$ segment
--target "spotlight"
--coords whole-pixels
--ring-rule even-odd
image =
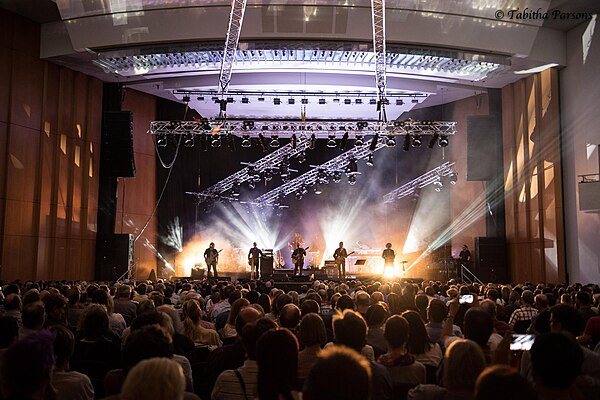
[[[415,147],[420,147],[422,144],[422,139],[421,135],[417,134],[416,134],[412,136],[412,146]]]
[[[437,133],[435,133],[431,138],[428,144],[428,148],[433,148],[439,137],[439,134]]]
[[[410,148],[411,136],[410,134],[406,134],[404,137],[403,144],[403,151],[408,152]]]
[[[314,150],[316,146],[316,137],[314,133],[310,136],[309,143],[309,148],[310,150]]]
[[[359,121],[358,123],[357,121],[357,126],[358,130],[362,130],[368,127],[368,122],[364,121]]]
[[[301,189],[299,189],[295,192],[295,196],[297,200],[301,200],[303,196],[303,193]]]
[[[278,148],[280,145],[279,139],[278,135],[272,135],[271,137],[270,146],[273,148]]]
[[[442,184],[441,180],[438,180],[434,182],[433,183],[435,187],[435,191],[437,192],[439,192],[441,191],[443,187],[443,182]]]
[[[221,138],[219,134],[215,135],[214,134],[211,140],[211,146],[215,148],[217,148],[221,146]]]
[[[256,183],[255,181],[251,179],[248,183],[248,187],[250,190],[254,190],[256,187]]]
[[[322,191],[320,185],[318,183],[314,186],[313,190],[314,194],[318,195],[322,194]]]
[[[254,121],[249,120],[245,120],[244,122],[243,120],[243,129],[247,130],[250,129],[254,129]]]
[[[439,145],[440,147],[444,147],[448,146],[449,143],[447,135],[441,135],[439,138]]]
[[[263,97],[258,97],[257,101],[258,100],[260,102],[264,102],[265,100],[265,98]]]
[[[288,177],[289,173],[289,167],[286,165],[282,163],[279,167],[279,173],[282,179]]]
[[[233,135],[230,133],[228,133],[226,139],[227,137],[227,145],[230,151],[234,152],[236,150],[235,139],[234,135]]]
[[[340,142],[339,147],[341,151],[345,150],[349,137],[349,136],[348,132],[345,132]]]
[[[233,97],[227,97],[227,100],[226,98],[227,103],[233,103],[234,101]]]
[[[158,135],[156,140],[157,146],[158,147],[166,147],[167,145],[167,136],[165,135]]]
[[[302,99],[301,100],[301,104],[308,104],[308,99],[304,98]]]
[[[357,181],[356,175],[351,175],[348,177],[348,181],[349,185],[355,185]]]
[[[304,184],[302,185],[300,190],[301,190],[303,194],[307,194],[308,193],[308,189],[306,185]]]
[[[185,136],[184,141],[184,147],[194,147],[195,142],[195,138],[194,134],[189,134]]]
[[[416,104],[417,102],[418,104],[418,99],[417,98],[413,98],[412,101],[412,103]]]
[[[351,99],[344,99],[344,104],[349,105],[351,104]]]
[[[355,174],[358,172],[358,168],[356,159],[355,158],[351,158],[348,162],[348,164],[345,171],[347,175]]]
[[[185,104],[189,103],[190,101],[190,96],[188,95],[184,95],[182,99]]]
[[[362,146],[364,145],[363,136],[364,135],[356,135],[355,140],[355,146]]]
[[[389,147],[394,147],[396,144],[395,136],[393,135],[388,135],[386,139],[386,145]]]
[[[305,162],[306,160],[306,156],[304,151],[303,151],[299,153],[297,157],[299,163],[301,164]]]
[[[252,147],[251,146],[251,139],[249,135],[244,135],[242,136],[241,147],[246,148]]]
[[[358,98],[356,99],[355,100],[355,104],[360,104],[358,105],[362,104],[362,99]]]
[[[377,100],[375,98],[371,98],[369,102],[370,105],[375,105],[377,104]]]
[[[324,98],[320,98],[318,101],[318,104],[322,105],[326,104],[326,100]]]
[[[239,197],[240,193],[240,183],[237,181],[232,184],[231,193],[231,195],[234,197]]]
[[[329,135],[328,138],[327,147],[330,148],[335,148],[337,145],[335,135]]]
[[[288,100],[288,104],[291,105],[295,104],[295,99],[293,98],[289,98]]]
[[[318,169],[317,174],[317,183],[325,184],[329,183],[328,179],[327,178],[327,173],[322,169]]]
[[[268,148],[268,143],[265,137],[262,133],[259,133],[258,138],[259,136],[260,143],[263,150],[263,152],[267,152]]]
[[[274,98],[273,100],[273,104],[276,105],[280,105],[281,103],[281,99],[279,98]]]
[[[249,101],[248,97],[242,97],[241,102],[243,104],[248,104],[249,102]]]
[[[373,152],[376,150],[379,137],[378,134],[375,134],[372,139],[370,144],[369,149],[372,153]]]
[[[265,181],[271,181],[273,177],[271,169],[268,168],[263,172]]]
[[[405,102],[401,99],[396,99],[396,105],[398,106],[402,106],[404,103]]]
[[[340,171],[336,171],[333,173],[332,180],[335,183],[340,183],[341,181],[341,173]]]
[[[372,153],[370,153],[367,158],[366,165],[372,167],[374,166],[374,157]]]
[[[457,182],[458,177],[456,172],[452,172],[450,175],[450,184],[455,185]]]
[[[202,96],[198,96],[197,99],[197,101],[204,101],[204,97]]]

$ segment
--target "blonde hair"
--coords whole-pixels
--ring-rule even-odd
[[[444,385],[450,390],[474,390],[476,381],[481,372],[486,368],[486,363],[484,353],[478,344],[471,340],[461,339],[451,343],[446,352],[446,357],[444,362],[443,381]]]
[[[139,362],[128,374],[122,388],[120,398],[123,400],[137,400],[145,398],[151,398],[154,400],[182,400],[184,395],[185,387],[185,378],[181,366],[176,362],[166,358],[152,358]]]

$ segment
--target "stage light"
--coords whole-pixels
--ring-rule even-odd
[[[386,139],[386,145],[389,147],[394,147],[396,144],[396,140],[394,135],[388,135]]]
[[[274,98],[273,100],[273,104],[276,105],[280,105],[281,103],[281,99],[279,98]]]
[[[194,134],[189,134],[185,136],[184,141],[184,147],[194,147],[195,142],[195,138]]]
[[[328,136],[327,147],[330,148],[334,148],[337,146],[336,139],[335,135],[330,135]]]
[[[208,140],[207,135],[203,133],[203,134],[200,135],[200,146],[202,151],[208,151]]]
[[[320,186],[319,183],[316,183],[313,189],[314,194],[318,195],[322,194],[322,191]]]
[[[249,98],[247,97],[242,97],[241,102],[243,104],[248,104],[249,102]]]
[[[418,99],[414,98],[412,99],[412,103],[416,104],[417,102],[418,104]]]
[[[324,98],[320,98],[318,101],[318,104],[322,105],[326,104],[326,100]]]
[[[293,98],[289,98],[288,100],[288,104],[290,105],[294,105],[295,103],[295,99]]]
[[[417,134],[413,135],[412,136],[412,146],[415,147],[420,147],[422,144],[422,139],[421,135]]]
[[[450,177],[450,184],[455,185],[457,182],[458,177],[456,172],[452,172],[449,177]]]
[[[156,144],[157,142],[157,147],[166,147],[167,145],[167,136],[165,135],[157,135]]]
[[[332,176],[332,179],[333,183],[340,183],[341,181],[341,172],[339,171],[335,171]]]
[[[241,147],[246,148],[252,147],[251,146],[251,139],[249,135],[244,135],[242,136]]]
[[[351,99],[344,99],[344,104],[349,105],[351,104]]]
[[[358,167],[357,162],[355,158],[351,158],[348,162],[348,164],[345,171],[348,175],[352,174],[356,174],[358,171]]]
[[[328,182],[327,175],[326,171],[322,169],[318,169],[317,174],[317,183],[327,184]]]
[[[245,120],[244,122],[243,120],[243,129],[247,130],[252,129],[254,129],[254,121],[249,120]]]
[[[182,99],[185,104],[189,103],[190,101],[190,96],[188,95],[184,95]]]
[[[211,99],[213,102],[217,103],[219,102],[219,98],[216,96],[212,96]]]
[[[443,182],[442,184],[441,180],[436,180],[438,181],[434,181],[433,184],[436,187],[434,188],[436,192],[440,192],[441,191],[443,187]]]
[[[248,183],[248,187],[250,190],[254,190],[256,187],[256,183],[255,181],[251,179]]]
[[[348,132],[345,132],[340,142],[339,147],[341,151],[345,150],[349,137],[349,136]]]
[[[239,197],[240,193],[240,183],[237,181],[232,184],[231,193],[231,195],[234,197]]]
[[[435,133],[431,138],[428,144],[428,148],[433,148],[439,137],[439,134],[437,133]]]
[[[335,103],[339,103],[340,101],[340,99],[338,98],[334,98],[333,101]]]
[[[197,99],[197,101],[204,101],[204,97],[202,96],[198,96]]]
[[[270,143],[270,147],[274,148],[278,148],[280,145],[279,139],[278,135],[272,135],[271,138]]]
[[[377,100],[373,98],[371,98],[369,102],[370,105],[375,105],[377,104]]]
[[[366,165],[372,167],[374,166],[374,155],[371,153],[370,153],[367,158]]]
[[[265,181],[267,182],[272,180],[273,176],[271,169],[268,168],[263,172]]]
[[[286,165],[282,163],[279,167],[279,173],[282,179],[288,177],[289,175],[289,167]]]
[[[295,196],[297,200],[301,200],[303,198],[303,194],[301,189],[299,189],[295,192]]]
[[[308,104],[308,99],[304,98],[302,99],[301,100],[301,104]]]
[[[357,122],[357,128],[358,130],[362,130],[368,127],[368,122],[364,121],[361,121]]]
[[[403,144],[403,151],[408,152],[410,148],[411,136],[410,134],[406,134],[404,137]]]
[[[301,190],[303,194],[307,194],[308,193],[308,189],[306,185],[304,184],[303,184],[300,189]]]
[[[355,140],[355,146],[362,146],[364,145],[363,136],[364,135],[356,135]]]
[[[309,148],[310,150],[314,150],[316,146],[316,135],[314,133],[310,136],[309,143]]]
[[[362,100],[363,99],[358,98],[356,99],[355,100],[355,104],[358,104],[359,105],[363,103]]]
[[[401,99],[396,99],[396,105],[398,106],[402,106],[404,103],[405,102]]]
[[[215,148],[217,148],[221,146],[221,138],[219,134],[215,135],[214,134],[211,140],[211,146]]]
[[[227,103],[233,103],[234,101],[233,97],[229,97],[226,99]]]
[[[373,152],[376,150],[379,137],[379,135],[377,134],[375,134],[372,139],[370,144],[369,149],[372,153]]]
[[[230,133],[228,133],[227,136],[227,145],[230,151],[234,152],[236,150],[235,139],[234,135],[233,135]]]
[[[268,143],[265,137],[262,133],[258,133],[260,134],[258,135],[261,146],[263,150],[263,152],[267,152],[268,150]]]
[[[349,176],[348,177],[348,181],[349,185],[355,185],[357,181],[356,175],[351,175]]]
[[[258,100],[260,102],[264,102],[265,100],[265,98],[263,97],[258,97],[257,101]]]
[[[447,135],[441,135],[439,138],[439,143],[438,143],[440,147],[444,147],[448,146],[449,142],[448,137]]]
[[[305,162],[306,160],[306,155],[304,151],[303,151],[299,153],[297,157],[299,163],[301,164]]]

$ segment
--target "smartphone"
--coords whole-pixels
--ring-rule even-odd
[[[510,346],[510,350],[516,351],[520,350],[522,351],[526,351],[530,350],[535,340],[535,335],[527,334],[513,334]]]
[[[473,303],[473,295],[471,294],[467,294],[469,295],[461,295],[459,298],[459,304],[463,304],[467,303],[469,304]]]

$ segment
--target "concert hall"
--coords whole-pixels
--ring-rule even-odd
[[[363,400],[600,399],[600,38],[595,39],[600,2],[583,0],[0,0],[0,399],[156,399]]]

